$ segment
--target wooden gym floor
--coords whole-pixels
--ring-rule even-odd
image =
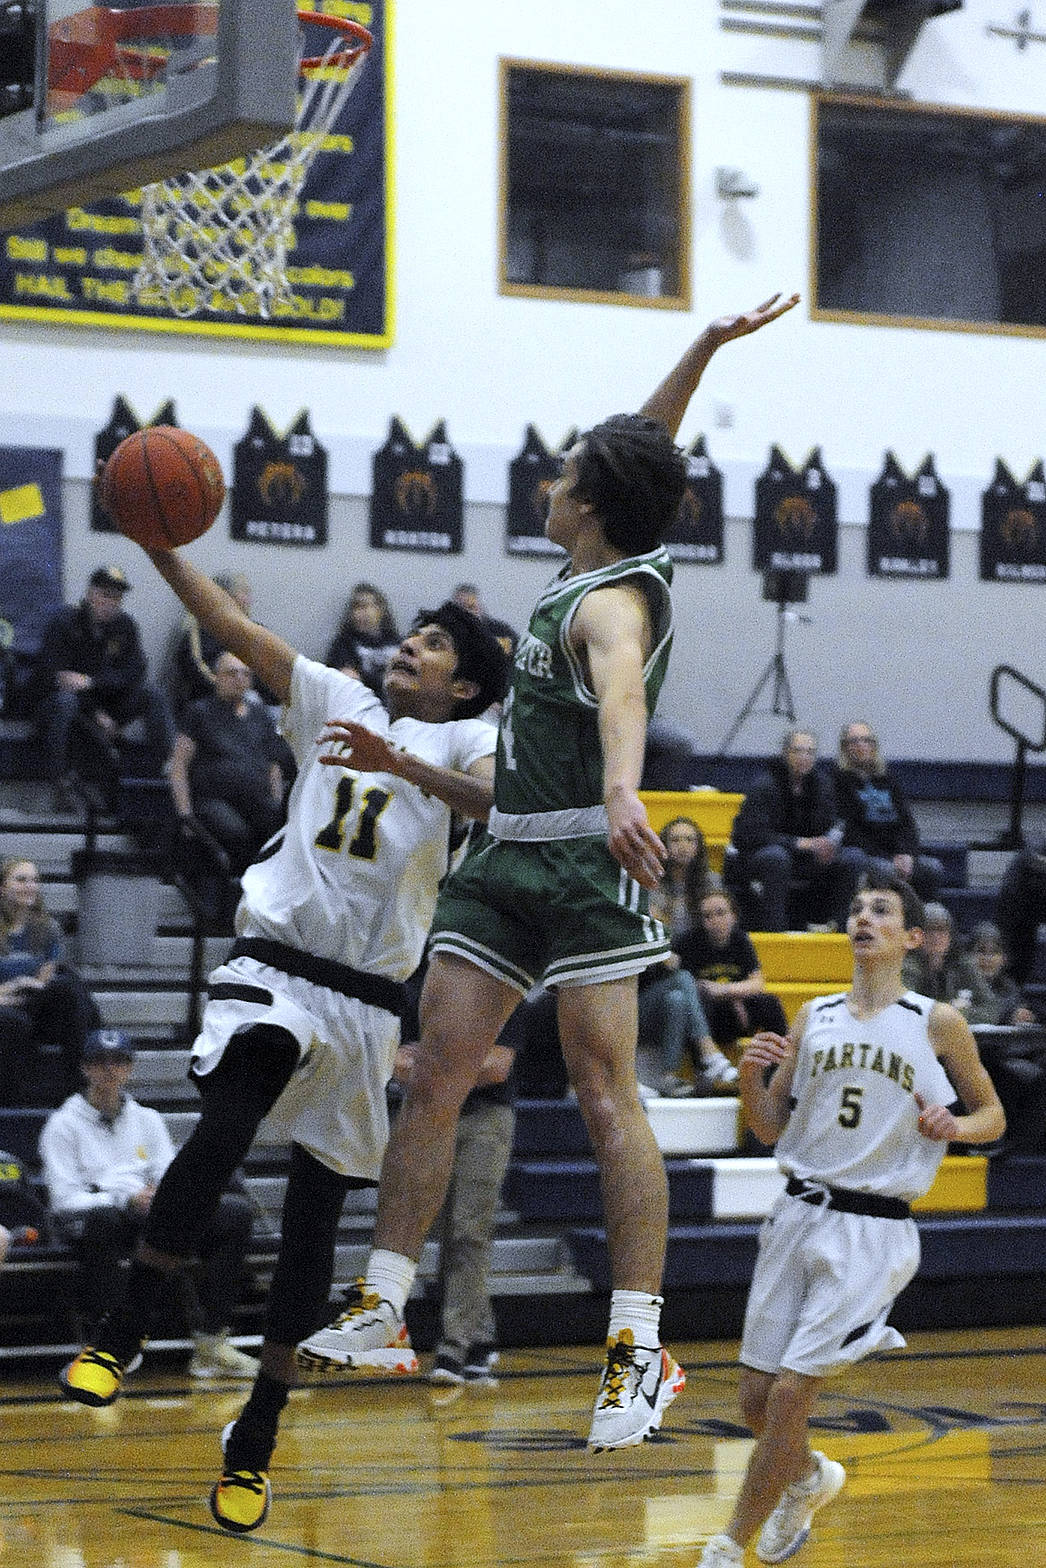
[[[116,1406],[99,1412],[63,1402],[46,1378],[8,1385],[0,1398],[0,1568],[197,1568],[242,1563],[251,1568],[338,1564],[380,1568],[694,1568],[701,1542],[724,1523],[750,1447],[736,1417],[733,1343],[673,1345],[688,1371],[688,1387],[668,1413],[662,1437],[637,1449],[590,1457],[583,1448],[599,1360],[594,1348],[508,1351],[497,1390],[468,1389],[442,1403],[422,1380],[366,1381],[298,1391],[288,1410],[273,1469],[275,1500],[269,1520],[250,1538],[229,1537],[214,1526],[204,1502],[216,1473],[217,1435],[243,1403],[242,1389],[202,1390],[177,1371],[142,1368]],[[795,1568],[1034,1568],[1046,1552],[1046,1329],[1033,1328],[912,1336],[908,1350],[860,1367],[828,1388],[818,1404],[815,1443],[848,1466],[848,1483],[841,1497],[821,1514]]]

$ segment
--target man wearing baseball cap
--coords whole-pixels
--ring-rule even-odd
[[[103,565],[92,571],[81,604],[59,610],[44,631],[31,689],[57,810],[75,809],[75,796],[70,783],[70,730],[77,723],[77,744],[84,744],[93,755],[92,775],[105,768],[113,784],[120,771],[119,746],[126,740],[125,731],[135,720],[143,721],[144,753],[137,770],[159,776],[173,743],[173,723],[167,699],[147,678],[147,664],[136,621],[123,609],[123,602],[132,585],[119,565]]]
[[[100,1029],[89,1034],[81,1059],[86,1089],[73,1095],[49,1116],[40,1137],[40,1149],[56,1230],[76,1249],[80,1264],[80,1297],[85,1317],[94,1325],[109,1308],[120,1262],[131,1254],[143,1229],[156,1188],[176,1152],[161,1113],[136,1101],[127,1091],[135,1054],[128,1036],[120,1029]],[[191,1306],[193,1351],[189,1374],[203,1378],[254,1378],[258,1363],[230,1343],[228,1333],[251,1233],[252,1215],[249,1199],[238,1193],[225,1192],[213,1220],[200,1240],[199,1300]]]

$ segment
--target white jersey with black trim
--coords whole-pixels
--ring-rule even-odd
[[[283,716],[283,731],[298,764],[285,827],[268,842],[242,879],[243,895],[236,914],[237,934],[267,937],[316,956],[399,981],[408,977],[420,962],[440,882],[448,868],[451,814],[447,805],[394,775],[321,765],[316,742],[329,718],[356,720],[433,765],[462,772],[495,750],[496,731],[481,718],[430,723],[404,717],[392,722],[377,697],[360,681],[298,655],[293,666],[290,699]]]
[[[913,1200],[930,1189],[948,1144],[926,1138],[918,1130],[917,1090],[927,1103],[951,1105],[957,1097],[929,1039],[928,1022],[934,1000],[908,991],[871,1018],[856,1019],[849,1009],[847,992],[811,1002],[799,1048],[790,1092],[794,1107],[774,1151],[785,1174],[864,1192]]]

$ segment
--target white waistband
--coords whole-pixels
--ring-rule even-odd
[[[544,841],[606,835],[610,829],[606,806],[600,805],[545,812],[515,814],[502,812],[492,806],[487,826],[492,837],[499,840]]]

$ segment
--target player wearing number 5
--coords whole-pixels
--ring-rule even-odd
[[[746,1117],[757,1137],[775,1147],[787,1184],[762,1232],[741,1341],[740,1410],[757,1438],[728,1529],[707,1543],[698,1568],[728,1568],[743,1561],[744,1546],[757,1530],[756,1554],[763,1563],[789,1559],[806,1540],[814,1513],[837,1494],[846,1479],[842,1465],[808,1448],[808,1419],[823,1379],[876,1352],[905,1344],[887,1320],[893,1302],[919,1267],[919,1235],[908,1205],[931,1187],[949,1142],[989,1143],[1003,1134],[1005,1117],[966,1021],[953,1007],[905,990],[901,977],[902,960],[922,939],[923,906],[909,885],[893,876],[868,876],[852,902],[847,925],[855,966],[851,990],[805,1004],[787,1038],[769,1032],[756,1035],[740,1061],[740,1086]]]
[[[402,984],[417,967],[448,858],[452,814],[485,819],[491,802],[495,731],[477,716],[503,695],[507,666],[497,642],[477,618],[449,603],[422,615],[389,664],[384,682],[385,705],[360,681],[301,657],[278,636],[248,619],[232,598],[178,554],[156,551],[150,558],[186,607],[219,644],[240,657],[285,705],[284,732],[299,765],[284,829],[268,842],[243,877],[235,940],[228,961],[211,974],[201,1033],[193,1045],[191,1071],[201,1094],[200,1120],[160,1183],[122,1301],[96,1340],[64,1369],[61,1381],[69,1397],[94,1406],[112,1402],[176,1271],[196,1252],[196,1240],[265,1115],[291,1145],[291,1162],[259,1374],[246,1407],[224,1436],[224,1469],[210,1500],[221,1526],[243,1532],[263,1522],[269,1503],[268,1463],[295,1369],[294,1346],[321,1320],[328,1300],[339,1217],[348,1188],[375,1184],[388,1134],[385,1092],[397,1049]],[[343,765],[322,766],[319,740],[342,752]],[[416,1365],[407,1343],[403,1371]]]

